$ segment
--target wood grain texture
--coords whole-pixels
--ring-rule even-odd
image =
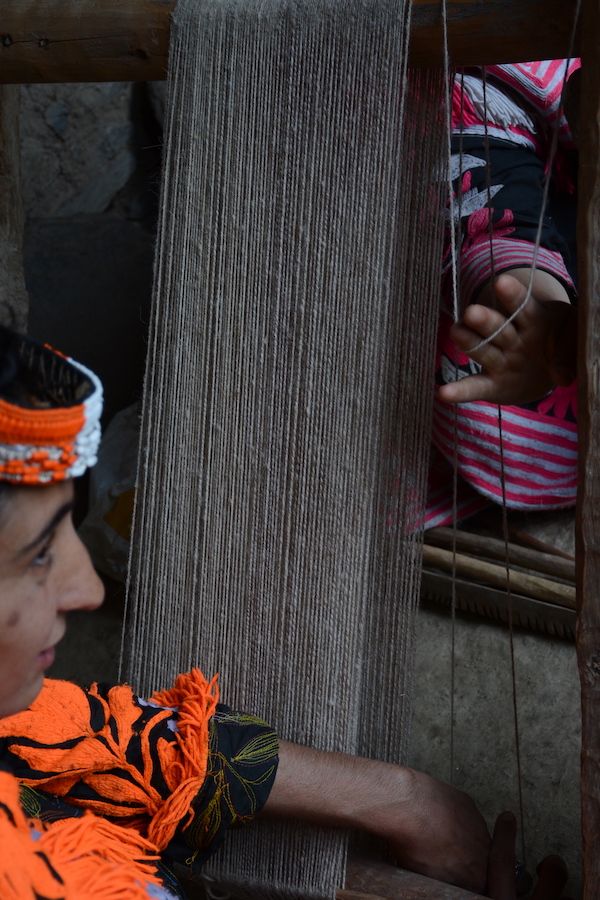
[[[455,531],[447,527],[436,527],[425,532],[425,543],[451,550],[455,544],[457,551],[485,558],[486,557],[504,562],[506,558],[506,546],[504,541],[491,537],[461,530]],[[508,547],[508,557],[510,564],[575,583],[575,563],[568,560],[509,542]]]
[[[166,77],[170,19],[176,0],[56,0],[0,0],[0,82],[6,83],[161,80]]]
[[[13,0],[0,0],[0,83],[163,80],[166,76],[170,18],[177,0]],[[568,42],[576,0],[447,0],[449,44],[452,65],[463,65],[561,57],[567,54]],[[443,60],[441,0],[413,0],[413,13],[410,64],[414,66],[439,66]]]
[[[576,4],[573,0],[470,0],[447,0],[448,37],[452,65],[458,66],[559,58],[567,55],[569,38]],[[441,65],[442,60],[441,0],[413,0],[412,46],[409,64],[417,66]]]
[[[505,566],[497,565],[460,553],[454,555],[451,551],[425,544],[423,548],[423,565],[451,572],[455,569],[457,574],[471,578],[505,589],[507,582],[507,571]],[[575,609],[576,599],[576,592],[573,586],[516,570],[510,568],[509,574],[511,590],[523,595],[570,609]]]
[[[389,900],[477,900],[481,895],[447,884],[386,864],[350,858],[348,862],[346,888],[336,892],[336,900],[375,900],[380,897]]]
[[[600,894],[600,501],[600,150],[600,59],[598,55],[598,39],[600,35],[600,0],[585,0],[583,27],[584,41],[583,50],[578,239],[580,249],[579,258],[580,319],[579,326],[579,482],[577,520],[578,597],[577,647],[582,693],[582,820],[584,859],[583,900],[595,900]]]

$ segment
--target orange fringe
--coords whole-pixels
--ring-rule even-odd
[[[0,802],[11,811],[13,822],[5,810],[0,809],[0,897],[4,900],[34,900],[41,896],[50,900],[147,900],[146,886],[160,884],[154,869],[154,860],[158,859],[155,847],[132,830],[105,821],[89,813],[80,818],[57,821],[45,831],[43,824],[26,818],[20,806],[18,782],[9,773],[0,773]],[[36,841],[31,834],[32,828],[41,833]]]
[[[26,761],[32,770],[57,773],[42,779],[24,779],[24,783],[39,787],[100,815],[130,819],[129,824],[160,850],[165,849],[179,826],[186,827],[193,818],[192,804],[200,790],[206,775],[209,733],[208,724],[218,701],[217,675],[208,683],[198,668],[178,676],[172,689],[155,693],[151,699],[161,706],[178,708],[177,731],[171,740],[159,739],[156,746],[162,773],[171,794],[164,800],[152,785],[153,763],[151,754],[152,732],[158,721],[173,717],[171,709],[159,710],[141,731],[142,765],[138,768],[127,761],[126,754],[134,723],[139,719],[140,709],[134,701],[132,689],[125,684],[110,688],[107,700],[99,696],[97,686],[93,684],[88,693],[99,700],[104,709],[104,725],[97,733],[91,730],[89,705],[85,691],[68,682],[46,680],[40,694],[29,709],[0,721],[0,737],[8,737],[11,751]],[[104,799],[85,803],[69,796],[70,790],[79,780],[88,784]],[[82,738],[74,746],[66,749],[46,746]],[[116,768],[128,773],[134,783],[113,774]],[[19,739],[25,737],[38,743],[42,746],[23,746]],[[138,810],[122,806],[124,802],[137,804]],[[111,728],[111,720],[116,726],[116,739]]]
[[[172,689],[154,693],[152,699],[160,705],[178,708],[177,731],[174,742],[159,739],[158,751],[165,780],[172,793],[152,821],[147,836],[160,848],[166,847],[180,825],[185,828],[193,819],[192,805],[202,786],[207,771],[209,739],[208,723],[215,711],[219,696],[216,674],[209,684],[199,669],[193,668],[190,673],[178,675]],[[150,748],[144,747],[146,753]]]

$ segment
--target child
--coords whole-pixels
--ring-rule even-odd
[[[43,680],[66,626],[67,611],[95,608],[102,602],[103,590],[72,524],[73,479],[96,461],[102,388],[94,373],[47,348],[0,328],[0,897],[4,900],[102,900],[107,897],[172,899],[180,891],[167,865],[182,860],[194,874],[217,848],[229,826],[245,824],[259,813],[345,827],[360,827],[386,839],[401,865],[477,891],[484,889],[489,838],[485,823],[468,796],[409,768],[280,743],[267,725],[252,716],[235,714],[219,704],[216,679],[208,683],[197,669],[178,677],[174,686],[144,701],[126,685],[93,685],[87,692],[68,682]],[[261,753],[244,752],[259,745]]]
[[[482,71],[476,68],[456,77],[453,108],[453,146],[454,222],[460,222],[459,253],[459,290],[463,321],[452,326],[449,314],[443,314],[439,341],[438,389],[434,406],[433,444],[449,463],[454,464],[455,427],[458,439],[456,458],[461,480],[459,506],[463,513],[473,512],[490,501],[503,502],[500,434],[502,430],[506,505],[524,509],[558,508],[575,505],[577,478],[577,443],[575,369],[575,292],[567,234],[574,239],[573,204],[563,202],[574,192],[570,174],[574,144],[560,104],[563,81],[579,69],[579,59],[486,67],[485,90]],[[553,168],[556,190],[544,219],[537,258],[535,246],[543,193],[543,178],[548,169],[552,131],[558,120],[560,144]],[[430,494],[428,526],[451,521],[451,492],[438,487],[438,495]],[[481,349],[472,351],[484,338],[492,336],[526,297],[533,263],[535,270],[530,300],[513,322]],[[442,287],[446,310],[454,308],[449,247],[444,263]],[[504,405],[500,422],[497,404]]]

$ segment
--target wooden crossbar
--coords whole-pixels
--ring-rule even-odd
[[[0,0],[0,83],[131,81],[162,80],[166,77],[170,19],[176,0],[21,0]],[[574,0],[447,0],[449,46],[453,65],[460,66],[564,57],[568,52],[568,42],[575,6]],[[437,66],[442,64],[442,6],[440,0],[413,0],[410,66]]]

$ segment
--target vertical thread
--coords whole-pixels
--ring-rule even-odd
[[[191,664],[219,674],[226,702],[269,719],[285,740],[402,762],[407,755],[412,698],[415,618],[420,588],[421,547],[430,427],[442,229],[440,184],[431,180],[440,167],[443,145],[442,84],[437,73],[405,73],[410,3],[304,3],[290,11],[278,2],[180,0],[172,21],[168,115],[152,316],[142,418],[139,485],[133,533],[128,611],[129,679],[141,693],[162,686]],[[326,830],[261,824],[235,834],[206,871],[211,878],[254,895],[297,896],[329,897],[344,880],[346,836]]]

